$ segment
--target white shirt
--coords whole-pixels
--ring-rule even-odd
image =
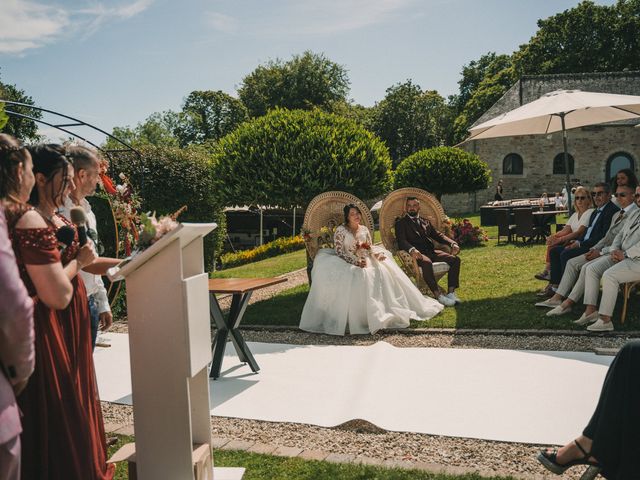
[[[99,313],[110,312],[110,307],[107,292],[102,279],[100,275],[92,274],[81,270],[80,275],[85,285],[88,296],[93,296],[96,303]],[[91,206],[87,200],[83,199],[80,205],[85,211],[87,216],[87,227],[97,232],[97,221],[95,215],[92,211]],[[69,196],[65,200],[64,206],[60,208],[59,213],[70,220],[70,209],[76,206]]]
[[[594,211],[594,209],[587,209],[578,219],[578,213],[577,211],[572,214],[567,223],[571,228],[574,233],[582,226],[588,227],[590,218]]]

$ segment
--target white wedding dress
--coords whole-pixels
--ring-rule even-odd
[[[444,308],[439,302],[422,294],[395,262],[390,252],[380,247],[371,247],[371,250],[358,249],[358,245],[366,242],[372,246],[370,231],[361,224],[355,236],[345,226],[339,226],[334,233],[335,249],[320,249],[315,258],[311,275],[312,285],[302,313],[300,329],[311,332],[338,335],[345,335],[347,327],[350,334],[374,333],[383,328],[400,328],[409,327],[410,319],[425,320],[436,315]],[[357,265],[363,255],[366,259],[366,267],[362,268]],[[373,254],[383,254],[386,258],[380,262]]]

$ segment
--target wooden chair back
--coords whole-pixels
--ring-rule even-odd
[[[338,225],[344,224],[344,216],[343,209],[348,204],[354,204],[360,209],[362,216],[362,224],[370,230],[372,237],[374,233],[374,223],[370,210],[360,199],[350,193],[339,191],[330,191],[318,195],[310,202],[306,210],[303,223],[303,236],[309,256],[313,261],[319,248],[333,246],[333,234]]]

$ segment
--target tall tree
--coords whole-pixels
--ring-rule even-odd
[[[395,85],[387,89],[385,98],[377,104],[374,114],[373,130],[386,144],[389,149],[394,167],[405,158],[413,153],[422,149],[447,144],[450,139],[451,127],[453,119],[450,110],[445,101],[436,91],[422,91],[419,85],[413,84],[410,79],[404,83]]]
[[[597,5],[589,0],[585,0],[573,8],[539,21],[537,33],[514,54],[513,60],[517,75],[534,74],[599,72],[640,69],[640,4],[640,0],[619,0],[615,5]]]
[[[259,66],[251,73],[244,78],[238,90],[240,98],[252,117],[264,115],[271,109],[278,107],[290,109],[303,109],[307,110],[318,107],[326,111],[332,111],[334,102],[345,101],[349,90],[349,82],[346,68],[331,61],[321,54],[306,51],[301,55],[294,55],[291,60],[284,62],[278,59]]]
[[[19,116],[22,115],[28,116],[39,120],[43,114],[39,111],[25,106],[10,105],[6,104],[4,110],[9,110],[20,115],[10,115],[6,124],[0,130],[22,140],[32,140],[34,141],[39,139],[37,123],[33,120]],[[35,105],[34,100],[15,85],[5,84],[0,81],[0,100],[7,100],[26,104],[27,105]]]
[[[585,0],[573,8],[539,21],[537,33],[511,56],[490,53],[463,67],[459,94],[449,100],[458,113],[455,122],[455,142],[460,141],[467,136],[467,129],[507,91],[509,87],[523,75],[640,70],[640,0],[619,0],[615,5],[597,5],[589,0]]]
[[[240,124],[248,118],[247,110],[241,101],[221,91],[192,91],[185,100],[175,132],[182,146],[193,144],[203,144],[207,142],[215,142],[235,129]]]
[[[176,112],[170,111],[156,112],[152,114],[144,121],[139,123],[134,127],[113,127],[112,135],[129,144],[135,147],[139,147],[145,145],[151,145],[167,147],[178,146],[178,139],[173,132],[178,128],[179,116]],[[105,146],[106,149],[118,149],[122,146],[111,139],[107,139]]]

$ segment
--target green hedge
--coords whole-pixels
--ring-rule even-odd
[[[230,268],[250,263],[267,258],[273,257],[282,254],[300,250],[305,248],[305,244],[301,236],[283,237],[262,245],[253,249],[224,254],[220,257],[223,269]]]
[[[214,180],[219,191],[227,205],[277,205],[284,208],[307,205],[312,198],[321,193],[331,190],[347,191],[363,199],[373,198],[388,191],[391,186],[390,157],[387,149],[381,140],[352,120],[317,110],[309,111],[276,109],[263,116],[241,124],[235,131],[221,139],[217,147]]]
[[[180,148],[148,145],[140,148],[142,158],[132,154],[127,154],[116,157],[111,164],[110,173],[115,180],[121,172],[128,176],[137,194],[142,198],[142,211],[154,211],[159,215],[172,214],[185,204],[188,209],[179,216],[178,221],[200,223],[217,222],[218,228],[204,238],[205,258],[205,270],[213,271],[215,259],[220,253],[226,233],[226,222],[221,203],[216,193],[212,175],[212,158],[204,149],[197,147]]]
[[[395,172],[395,188],[410,187],[422,188],[435,194],[439,198],[444,194],[469,193],[487,188],[491,179],[491,172],[487,164],[476,155],[454,147],[435,147],[416,152],[408,157],[399,164]]]

